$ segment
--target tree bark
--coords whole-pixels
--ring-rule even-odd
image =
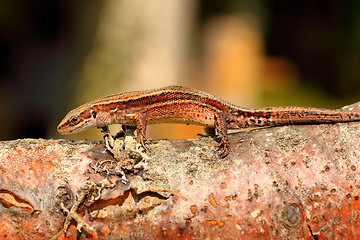
[[[77,237],[81,239],[275,239],[360,239],[359,161],[360,157],[360,123],[352,123],[292,126],[245,130],[231,135],[231,153],[224,159],[218,158],[216,141],[210,137],[188,140],[154,140],[148,145],[151,151],[148,158],[130,151],[119,152],[116,159],[105,149],[102,141],[81,141],[28,139],[0,142],[0,239],[73,239]],[[122,173],[126,174],[126,179],[122,178]]]

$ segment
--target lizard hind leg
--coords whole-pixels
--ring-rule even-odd
[[[230,150],[230,143],[229,138],[227,132],[227,126],[226,119],[224,115],[224,113],[220,112],[216,114],[215,115],[215,127],[217,134],[220,139],[219,150],[220,151],[219,153],[220,157],[224,158],[225,157],[229,154]]]

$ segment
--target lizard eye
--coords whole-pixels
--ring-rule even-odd
[[[95,111],[91,111],[92,117],[95,118],[96,118],[96,114],[97,115]]]
[[[77,117],[72,117],[70,120],[70,125],[74,126],[75,125],[76,125],[79,121]]]

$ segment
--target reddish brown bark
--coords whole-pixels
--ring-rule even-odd
[[[244,131],[231,136],[232,151],[226,159],[220,159],[216,153],[216,142],[210,137],[193,140],[154,141],[148,146],[151,150],[150,159],[145,160],[136,154],[129,156],[125,154],[120,161],[115,161],[110,153],[105,152],[103,142],[28,139],[4,142],[0,142],[0,239],[47,239],[59,233],[58,239],[72,239],[76,236],[85,239],[249,239],[360,239],[360,186],[359,182],[360,154],[360,123],[355,123],[299,126],[290,126]],[[61,233],[65,221],[65,215],[70,215],[79,221],[71,220],[65,233]],[[128,183],[124,184],[120,177],[121,167],[126,168]]]

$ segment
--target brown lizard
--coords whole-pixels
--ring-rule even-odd
[[[221,141],[220,144],[221,149],[220,154],[223,157],[227,156],[230,151],[230,145],[227,133],[227,129],[237,129],[249,127],[275,126],[297,124],[314,124],[356,121],[360,121],[360,111],[352,112],[348,111],[299,107],[274,107],[251,109],[244,108],[230,103],[211,94],[190,88],[179,86],[169,86],[156,89],[141,91],[126,92],[107,96],[87,103],[69,112],[57,127],[58,132],[62,134],[69,134],[79,132],[94,127],[105,128],[111,124],[121,124],[127,126],[136,126],[138,132],[137,137],[137,141],[147,150],[145,143],[147,141],[146,134],[146,128],[148,124],[169,123],[179,123],[200,125],[209,128],[215,129]]]

